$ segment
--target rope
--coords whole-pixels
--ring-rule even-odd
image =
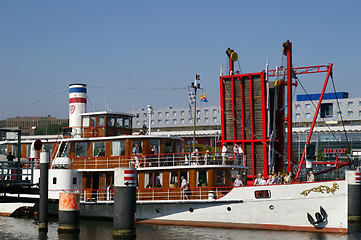
[[[68,90],[66,90],[61,92],[60,92],[56,94],[50,96],[36,101],[23,106],[18,107],[4,112],[0,112],[0,115],[6,114],[17,111],[18,110],[29,107],[30,106],[43,102],[55,97],[61,95],[65,93],[68,93]]]
[[[163,91],[176,90],[185,90],[188,88],[131,88],[115,87],[98,86],[87,86],[90,88],[104,89],[108,89],[125,90],[148,90],[146,91],[151,90]]]
[[[331,133],[339,146],[342,148],[342,145],[341,144],[336,137],[334,132],[332,131],[330,127],[327,123],[325,119],[320,115],[319,117],[321,118],[323,122],[328,128]],[[307,92],[303,86],[299,78],[296,75],[296,79],[299,81],[300,85],[314,107],[316,109],[317,107],[316,106]],[[352,161],[348,155],[346,154],[347,157],[349,161]]]

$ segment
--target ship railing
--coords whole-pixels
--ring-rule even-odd
[[[180,188],[151,188],[137,189],[136,201],[152,201],[189,200],[214,200],[223,196],[229,192],[233,187],[229,186],[225,186],[221,187],[196,187],[190,188],[190,191],[184,191]],[[95,190],[93,189],[85,190],[81,191],[80,201],[85,202],[110,202],[114,201],[114,189],[111,187],[104,189],[99,189]]]
[[[0,181],[3,183],[28,183],[32,184],[33,182],[34,170],[34,162],[30,161],[0,161]]]
[[[110,202],[114,201],[114,189],[111,187],[107,187],[109,188],[93,190],[93,189],[88,190],[86,189],[80,192],[80,201],[85,202]]]
[[[137,189],[137,201],[159,201],[182,200],[213,200],[221,197],[228,193],[233,187],[229,186],[225,186],[223,187],[191,187],[189,191],[185,191],[180,188],[153,188]]]
[[[138,168],[153,167],[172,167],[177,166],[200,165],[235,165],[246,166],[246,156],[244,155],[241,160],[238,156],[230,153],[227,157],[218,156],[209,152],[210,156],[205,159],[205,153],[199,153],[199,156],[195,156],[191,153],[168,153],[166,154],[154,154],[152,155],[148,154],[144,154],[117,156],[113,156],[79,157],[70,158],[72,163],[71,168],[76,169],[106,169],[118,167],[134,167]]]

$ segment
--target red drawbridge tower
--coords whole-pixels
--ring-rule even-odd
[[[234,67],[234,62],[238,60],[238,55],[232,50],[228,48],[226,52],[229,58],[229,72],[224,76],[220,76],[221,116],[222,134],[221,143],[226,145],[231,153],[235,143],[241,146],[244,152],[247,157],[246,164],[248,168],[248,180],[253,180],[256,174],[261,173],[267,178],[271,171],[279,172],[285,169],[288,172],[294,172],[292,157],[292,86],[297,86],[297,81],[292,80],[299,74],[327,72],[327,75],[324,86],[327,85],[328,79],[332,70],[332,64],[306,67],[292,68],[292,42],[288,41],[283,44],[283,53],[287,58],[287,68],[243,74],[235,74]],[[275,81],[268,81],[272,77],[277,77]],[[324,87],[321,96],[320,101],[321,103],[325,88]]]

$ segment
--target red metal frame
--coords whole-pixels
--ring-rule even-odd
[[[266,95],[268,94],[265,89],[265,72],[244,74],[240,75],[234,75],[234,63],[229,56],[229,75],[220,77],[221,112],[222,132],[221,143],[242,144],[243,149],[246,155],[245,143],[251,143],[251,147],[253,152],[256,143],[263,143],[263,165],[265,176],[266,178],[268,175],[268,161],[267,157],[268,153],[267,148],[267,143],[271,141],[267,135],[267,128]],[[327,72],[325,83],[318,105],[310,131],[310,133],[306,144],[309,143],[322,100],[326,85],[332,69],[333,64],[323,65],[318,65],[294,68],[292,66],[292,43],[289,41],[286,42],[287,52],[287,68],[282,70],[279,75],[286,74],[287,72],[287,82],[285,83],[287,87],[287,114],[284,119],[279,117],[276,124],[278,128],[283,125],[283,120],[287,122],[287,171],[291,172],[293,164],[292,157],[292,86],[297,86],[297,81],[293,82],[293,74],[303,74]],[[252,133],[249,139],[246,139],[246,130],[244,126],[239,129],[236,128],[237,125],[236,118],[235,99],[235,90],[238,86],[236,84],[236,80],[240,80],[241,103],[240,105],[242,123],[244,123],[246,117],[244,112],[245,106],[249,101],[245,99],[245,91],[244,87],[245,81],[244,77],[249,77],[249,82],[250,100],[249,98],[251,120],[250,125],[250,130]],[[262,130],[263,134],[261,139],[255,139],[253,134],[254,130],[254,110],[253,101],[255,96],[253,94],[253,77],[257,75],[261,77],[262,119]],[[223,79],[227,79],[232,81],[232,95],[233,138],[232,140],[226,140],[226,120],[224,114],[225,100],[225,96],[223,84]],[[252,178],[256,175],[255,154],[252,154],[252,161],[253,169],[252,176],[247,177]],[[299,172],[303,163],[305,154],[305,150],[304,149],[299,168],[296,175],[296,180],[299,176]],[[269,77],[276,77],[276,70],[268,70]],[[283,133],[277,136],[278,141],[283,141],[284,137]],[[242,139],[237,139],[237,131],[242,131]],[[278,105],[282,105],[285,104],[285,100],[278,100]],[[283,149],[283,143],[279,143],[280,150]],[[292,71],[288,71],[288,69],[292,69]],[[280,91],[284,91],[282,87]]]
[[[325,81],[323,87],[318,103],[313,119],[311,127],[309,133],[306,143],[306,145],[310,143],[311,138],[313,131],[317,118],[322,101],[327,85],[329,77],[332,71],[333,64],[330,64],[328,68],[328,69]],[[302,166],[303,162],[305,158],[306,150],[306,148],[305,147],[300,161],[300,162],[295,178],[296,179],[298,179]]]
[[[287,164],[288,162],[287,171],[291,172],[292,168],[291,164],[292,158],[292,71],[287,71],[287,123]],[[288,41],[287,42],[287,69],[292,69],[292,43]]]

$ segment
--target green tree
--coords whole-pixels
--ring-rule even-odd
[[[50,124],[46,127],[43,127],[39,128],[34,131],[34,135],[55,135],[59,134],[60,131],[62,127],[66,127],[69,125],[67,124],[61,124],[63,125],[55,124]]]
[[[324,151],[320,148],[318,148],[317,157],[317,161],[325,161]]]

